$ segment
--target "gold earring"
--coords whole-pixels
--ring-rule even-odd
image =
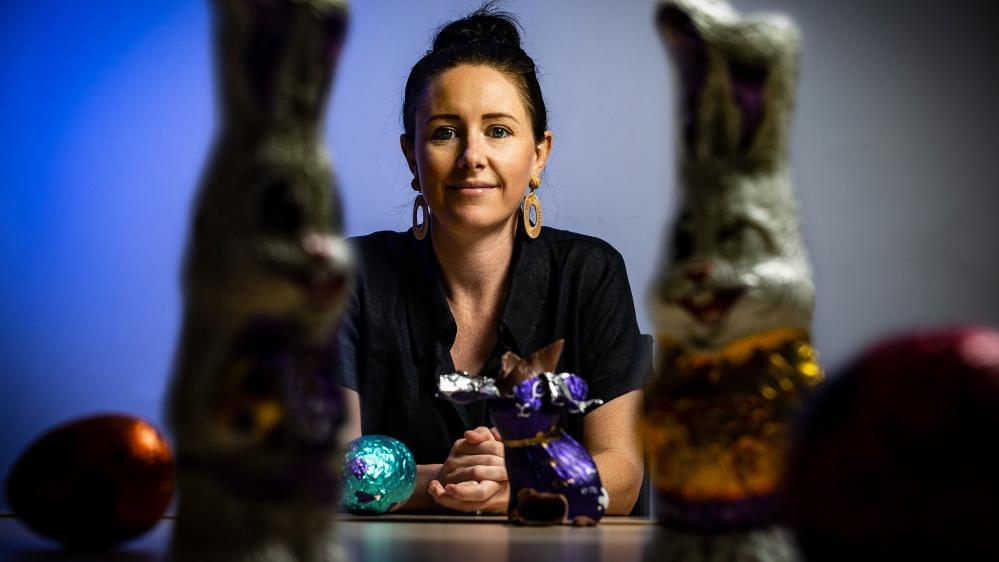
[[[533,239],[538,237],[540,233],[542,224],[542,215],[541,202],[535,194],[535,190],[539,188],[541,184],[541,179],[534,175],[529,182],[530,192],[525,198],[523,204],[523,219],[525,230],[528,236]],[[534,207],[535,220],[532,225],[531,216],[531,207]]]
[[[418,240],[422,240],[425,238],[430,226],[430,211],[423,194],[419,193],[415,198],[412,216],[413,230],[414,237]],[[422,224],[417,222],[418,212],[422,208],[423,220]]]

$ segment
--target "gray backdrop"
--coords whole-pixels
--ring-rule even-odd
[[[741,1],[733,4],[743,12],[780,10],[795,18],[804,32],[802,70],[791,155],[804,229],[816,277],[815,339],[826,367],[832,370],[881,334],[905,329],[973,322],[999,326],[999,200],[990,165],[996,159],[999,121],[992,107],[999,92],[993,52],[998,52],[993,9],[986,4],[922,2]],[[539,191],[548,224],[601,237],[621,251],[627,263],[643,329],[651,330],[644,313],[645,293],[658,262],[662,235],[674,209],[674,98],[671,68],[650,20],[656,3],[647,0],[620,2],[587,0],[571,2],[507,2],[525,26],[527,48],[543,71],[542,84],[556,140],[545,186]],[[445,19],[462,14],[469,4],[463,1],[412,2],[386,1],[374,6],[358,5],[334,100],[330,133],[346,193],[350,233],[363,233],[382,228],[401,229],[409,222],[410,176],[397,147],[400,94],[407,71],[429,43],[430,31]]]

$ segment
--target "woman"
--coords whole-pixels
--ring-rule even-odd
[[[576,373],[589,383],[591,397],[604,399],[604,406],[565,420],[564,427],[591,451],[611,500],[608,514],[627,514],[635,502],[642,479],[642,459],[634,436],[644,358],[625,266],[619,253],[601,240],[541,226],[540,204],[535,196],[554,139],[546,124],[546,110],[532,59],[521,49],[516,21],[487,7],[441,28],[430,51],[413,67],[406,86],[400,144],[413,176],[412,188],[417,191],[413,229],[406,233],[378,232],[354,240],[359,259],[354,299],[344,324],[345,368],[340,376],[350,409],[348,438],[370,433],[393,435],[411,447],[418,465],[416,491],[403,510],[505,513],[509,496],[501,436],[492,428],[485,402],[460,406],[435,398],[437,375],[457,371],[495,376],[505,350],[525,356],[562,337],[566,344],[557,370]]]

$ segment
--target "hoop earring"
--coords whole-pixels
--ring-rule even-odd
[[[413,232],[414,237],[418,240],[422,240],[426,237],[430,224],[430,211],[422,192],[415,197],[412,216]],[[422,208],[423,220],[422,224],[417,222],[418,212]]]
[[[529,186],[531,191],[525,198],[523,204],[523,221],[525,230],[527,234],[532,240],[539,236],[542,225],[542,215],[541,202],[535,194],[535,190],[541,185],[540,179],[535,176],[530,179]],[[531,206],[534,208],[536,220],[532,224],[530,216]]]

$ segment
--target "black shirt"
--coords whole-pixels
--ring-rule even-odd
[[[357,260],[355,289],[341,329],[343,367],[337,374],[338,383],[360,393],[362,433],[396,436],[411,448],[418,465],[444,462],[454,442],[467,429],[482,425],[491,426],[487,403],[481,402],[460,406],[435,397],[437,376],[455,371],[450,352],[457,329],[443,290],[440,268],[429,236],[418,242],[412,234],[383,231],[351,239]],[[498,342],[480,374],[497,376],[500,356],[508,350],[524,357],[559,338],[566,340],[557,371],[577,374],[589,384],[589,397],[609,400],[640,387],[649,366],[643,348],[624,262],[617,250],[599,239],[547,227],[533,240],[518,228],[511,265],[512,277],[498,329]],[[580,441],[583,423],[580,415],[564,415],[563,428]]]

